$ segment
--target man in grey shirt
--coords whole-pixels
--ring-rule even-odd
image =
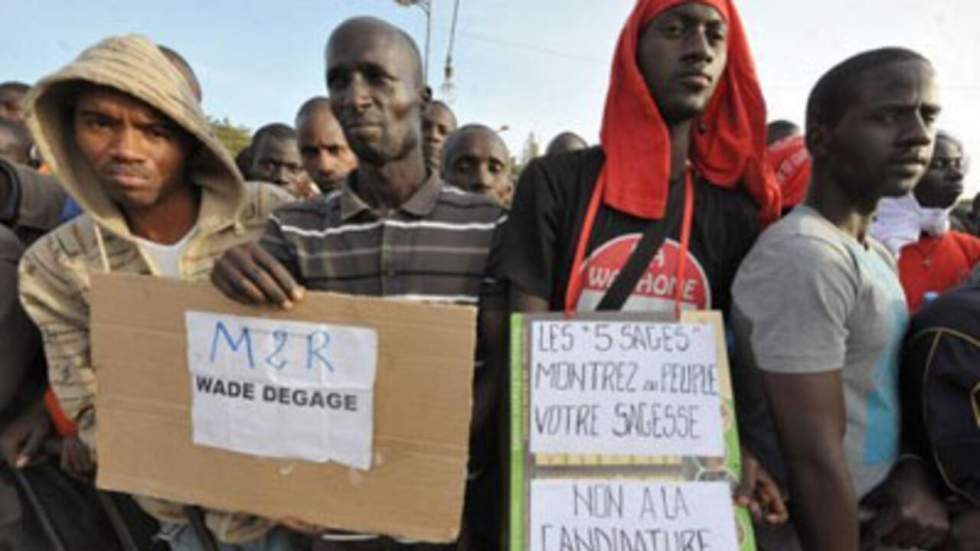
[[[898,355],[908,320],[903,291],[890,253],[868,235],[868,228],[880,198],[908,194],[925,171],[934,145],[938,107],[932,65],[917,53],[900,49],[881,49],[857,55],[825,73],[811,93],[807,108],[807,145],[814,161],[807,202],[765,232],[744,261],[733,284],[733,318],[742,370],[756,370],[779,442],[768,457],[760,449],[760,461],[773,472],[786,474],[792,515],[800,543],[780,542],[776,548],[847,551],[888,545],[929,548],[942,541],[949,523],[919,461],[902,461],[898,393]],[[765,424],[749,424],[747,433],[765,429]],[[767,436],[747,434],[748,440]]]

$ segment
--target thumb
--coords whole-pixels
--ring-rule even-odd
[[[24,468],[29,464],[40,448],[45,436],[45,431],[37,429],[31,431],[23,448],[20,451],[16,463],[16,468]]]
[[[743,457],[741,480],[735,492],[736,502],[742,506],[748,506],[752,498],[758,477],[758,463],[753,458]]]

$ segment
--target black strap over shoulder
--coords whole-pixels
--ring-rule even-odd
[[[621,309],[667,237],[680,222],[683,215],[684,205],[684,186],[681,181],[672,185],[669,191],[665,217],[660,220],[651,221],[626,263],[621,269],[614,281],[597,306],[596,311],[615,311]]]

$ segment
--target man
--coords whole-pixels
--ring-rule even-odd
[[[308,175],[317,185],[321,193],[325,194],[340,187],[349,173],[357,167],[357,160],[350,148],[339,124],[330,107],[329,98],[318,96],[305,102],[300,108],[296,116],[295,125],[298,138],[298,146],[303,165]]]
[[[0,84],[0,119],[17,123],[22,122],[23,116],[23,100],[31,86],[21,82],[8,81]]]
[[[942,473],[943,492],[950,511],[951,525],[948,540],[938,548],[947,551],[976,550],[980,545],[980,470],[976,459],[980,449],[980,426],[977,421],[980,403],[980,341],[975,337],[980,335],[980,276],[971,282],[940,297],[926,305],[912,318],[902,356],[901,379],[903,411],[903,428],[912,438],[912,449],[925,460],[931,471]]]
[[[733,3],[726,0],[678,2],[670,0],[639,0],[625,26],[616,49],[599,147],[533,160],[522,174],[499,248],[501,276],[510,282],[510,309],[527,312],[614,309],[678,313],[681,308],[728,310],[730,284],[740,261],[755,239],[762,221],[775,219],[779,213],[777,184],[761,164],[765,143],[765,110],[746,38]],[[773,522],[785,520],[781,501],[766,476],[756,485],[752,461],[748,461],[738,502],[752,507],[755,517]],[[619,285],[618,298],[606,297],[645,232],[660,231],[662,245],[640,260],[641,281],[667,281],[668,285]],[[759,499],[770,504],[764,514],[758,507]]]
[[[448,137],[443,148],[442,177],[446,183],[464,190],[489,196],[502,205],[509,205],[509,199],[513,191],[510,156],[507,146],[495,131],[485,125],[471,124],[462,127]]]
[[[808,200],[763,234],[742,264],[733,287],[733,322],[741,358],[759,370],[785,463],[762,454],[759,460],[777,474],[786,468],[792,515],[802,550],[850,550],[878,548],[880,544],[928,549],[944,539],[948,520],[918,460],[899,461],[900,446],[897,360],[908,317],[903,294],[891,255],[867,231],[880,199],[907,194],[925,172],[932,151],[939,108],[932,65],[919,54],[903,49],[883,49],[860,54],[834,67],[819,80],[807,102],[806,142],[813,160]],[[791,536],[773,549],[795,549]],[[860,535],[858,522],[868,520]]]
[[[90,356],[88,291],[92,274],[108,272],[134,273],[194,280],[206,277],[216,256],[229,247],[255,238],[269,211],[289,198],[271,186],[242,182],[227,152],[213,134],[185,79],[152,42],[140,36],[109,38],[82,53],[74,62],[42,80],[27,98],[28,123],[43,154],[62,183],[85,213],[37,241],[25,254],[20,266],[21,303],[42,332],[51,385],[64,413],[76,424],[81,441],[94,450],[97,379]],[[205,511],[203,520],[213,532],[192,529],[181,505],[143,497],[138,502],[163,525],[160,535],[175,551],[205,550],[206,540],[216,538],[220,551],[291,549],[290,534],[269,522],[244,515],[214,511]],[[78,464],[76,475],[91,477],[86,464]]]
[[[785,120],[777,120],[770,122],[767,126],[767,145],[771,146],[776,143],[801,134],[799,126],[791,121]]]
[[[487,253],[503,211],[488,198],[443,186],[436,173],[425,167],[421,118],[430,97],[422,75],[422,60],[414,41],[403,31],[375,18],[354,18],[343,23],[331,34],[326,48],[327,86],[333,110],[360,164],[340,189],[319,200],[301,202],[282,208],[271,217],[260,243],[229,250],[215,266],[211,281],[232,299],[248,304],[275,304],[288,307],[302,298],[304,289],[442,302],[479,304],[481,366],[475,371],[470,469],[461,546],[468,549],[498,549],[500,533],[500,494],[496,458],[496,382],[506,361],[506,343],[491,329],[505,327],[502,290],[486,274]],[[345,535],[327,535],[316,544],[330,550],[406,548],[387,539]],[[415,549],[456,547],[416,544]]]
[[[588,144],[583,138],[572,132],[562,132],[553,138],[546,148],[545,155],[552,155],[566,152],[582,150],[588,148]]]
[[[33,143],[29,131],[20,123],[11,122],[0,118],[0,156],[14,163],[27,166],[31,164],[31,150]]]
[[[280,123],[272,123],[262,127],[254,133],[252,144],[252,157],[251,176],[259,180],[270,182],[287,190],[298,196],[307,182],[304,173],[302,161],[300,157],[296,133],[290,126]]]
[[[427,168],[434,173],[439,173],[442,161],[442,151],[443,145],[448,136],[456,130],[458,125],[455,115],[448,105],[439,100],[434,100],[429,103],[422,116],[422,134],[424,139],[423,150]]]
[[[947,133],[941,131],[937,134],[934,152],[928,170],[912,192],[902,197],[883,200],[871,229],[872,235],[884,244],[897,258],[900,279],[905,292],[910,312],[915,313],[926,300],[962,283],[980,260],[980,238],[949,229],[951,212],[962,192],[966,168],[962,143]]]

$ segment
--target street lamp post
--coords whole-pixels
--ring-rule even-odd
[[[424,79],[427,85],[429,81],[429,67],[430,49],[432,22],[432,4],[434,0],[395,0],[396,3],[404,7],[417,6],[426,14],[426,27],[425,46],[423,68]]]

